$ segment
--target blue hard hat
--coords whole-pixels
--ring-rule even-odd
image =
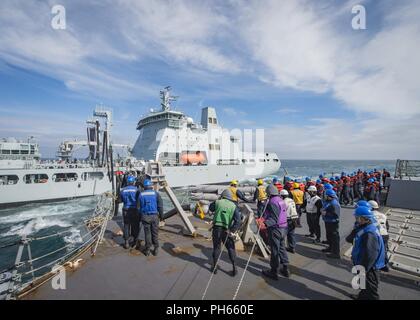
[[[360,206],[355,209],[354,214],[355,217],[365,217],[369,218],[374,217],[374,213],[371,211],[369,207],[364,206]]]
[[[285,181],[290,181],[290,177],[286,176],[285,179]]]
[[[308,177],[305,177],[306,182],[307,181],[308,181],[312,180]]]
[[[359,200],[356,205],[356,209],[358,207],[366,207],[370,209],[371,207],[371,206],[368,202],[368,201],[363,200]]]
[[[333,186],[331,184],[327,183],[324,185],[324,188],[327,190],[332,190],[333,188]]]
[[[372,178],[371,178],[367,180],[369,181],[367,182],[372,183],[376,181]]]
[[[343,176],[347,174],[345,172],[341,172],[342,177]]]
[[[320,184],[321,182],[320,178],[319,180],[318,178],[316,181],[317,184]]]
[[[331,181],[335,179],[334,176],[331,176],[329,180]]]
[[[130,175],[127,177],[127,182],[131,184],[135,182],[136,180],[136,178],[134,176]]]
[[[147,179],[145,181],[144,179],[143,186],[146,187],[151,187],[152,185],[152,184],[151,180]]]
[[[274,182],[272,183],[277,183],[278,182],[278,178],[276,177],[274,177],[272,181]]]
[[[353,177],[355,175],[352,173],[351,172],[350,177]]]
[[[340,178],[339,176],[335,176],[335,180],[337,181],[341,179]]]
[[[327,189],[325,193],[326,195],[327,196],[332,197],[336,196],[336,192],[335,194],[334,190],[330,189]]]
[[[320,174],[319,177],[321,179],[324,177],[323,174]]]

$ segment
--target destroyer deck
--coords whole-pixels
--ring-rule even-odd
[[[83,267],[67,273],[66,290],[54,290],[48,283],[29,295],[25,299],[172,299],[201,299],[210,277],[209,264],[212,251],[212,243],[205,237],[190,238],[182,235],[183,224],[180,218],[176,216],[168,220],[160,235],[161,250],[157,257],[146,257],[135,249],[125,250],[120,246],[122,238],[112,236],[118,229],[119,219],[109,222],[104,244],[100,246],[95,257],[85,255]],[[260,255],[254,253],[248,268],[241,288],[236,299],[349,299],[347,295],[356,291],[351,288],[351,262],[345,257],[340,261],[330,260],[320,251],[324,246],[314,244],[303,236],[307,231],[305,227],[297,230],[297,254],[289,254],[292,275],[289,279],[280,278],[277,282],[261,277],[261,269],[270,266]],[[204,299],[232,299],[249,256],[249,251],[238,253],[238,274],[234,279],[229,275],[230,265],[225,250],[220,263],[221,270],[213,277],[206,295]],[[389,274],[381,273],[380,294],[382,299],[420,299],[419,278],[392,270]],[[344,238],[350,230],[354,221],[352,210],[343,208],[340,230],[342,253],[348,250],[350,245],[344,242]],[[207,227],[200,221],[192,217],[192,223],[202,231]]]

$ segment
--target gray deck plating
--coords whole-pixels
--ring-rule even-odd
[[[86,263],[79,269],[68,273],[67,290],[53,290],[50,284],[45,285],[26,298],[31,299],[201,299],[210,275],[209,266],[212,242],[201,236],[195,239],[182,236],[183,223],[179,217],[169,219],[160,236],[160,240],[162,248],[158,257],[146,257],[136,249],[126,251],[120,247],[121,238],[114,235],[118,228],[116,220],[109,224],[104,245],[100,246],[97,255],[93,258],[85,256]],[[303,229],[297,229],[298,239],[297,254],[290,255],[292,275],[290,279],[282,278],[278,281],[272,281],[261,277],[261,269],[269,266],[268,262],[255,253],[252,258],[237,299],[348,299],[347,294],[357,292],[351,288],[351,262],[347,259],[337,260],[329,260],[320,251],[324,246],[314,244],[302,235],[308,232],[305,224]],[[232,299],[250,252],[238,252],[239,275],[233,279],[227,272],[231,269],[225,251],[220,262],[221,269],[211,282],[205,299]],[[383,299],[420,299],[420,289],[415,283],[419,278],[393,271],[390,274],[381,274],[380,294]],[[353,225],[354,220],[351,209],[343,209],[340,230],[342,241],[342,252],[351,247],[343,241]],[[398,260],[398,254],[394,253],[393,261],[408,265],[413,259],[406,256]],[[205,224],[192,218],[193,224],[200,230],[205,230]]]

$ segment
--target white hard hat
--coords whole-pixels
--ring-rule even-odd
[[[280,191],[280,195],[287,196],[289,195],[288,191],[284,189]]]
[[[312,191],[317,192],[317,188],[314,186],[309,186],[308,191]]]
[[[370,205],[373,209],[379,209],[379,206],[377,202],[373,200],[368,201],[368,205],[369,203]]]

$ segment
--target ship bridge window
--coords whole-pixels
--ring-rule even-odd
[[[56,182],[69,182],[76,181],[78,177],[79,176],[75,173],[57,173],[53,175],[52,179]]]
[[[279,159],[273,159],[274,162],[279,162]]]
[[[12,150],[12,154],[17,155],[18,155],[20,150]]]
[[[259,159],[259,162],[266,162],[266,160],[264,159]]]
[[[46,174],[26,174],[23,179],[26,184],[39,183],[47,183],[48,181],[48,175]]]
[[[4,154],[11,154],[11,150],[1,150],[1,153]]]
[[[16,185],[18,183],[19,179],[17,175],[0,175],[0,185]]]
[[[85,172],[82,174],[82,178],[84,181],[101,180],[104,178],[104,173],[102,172]]]

